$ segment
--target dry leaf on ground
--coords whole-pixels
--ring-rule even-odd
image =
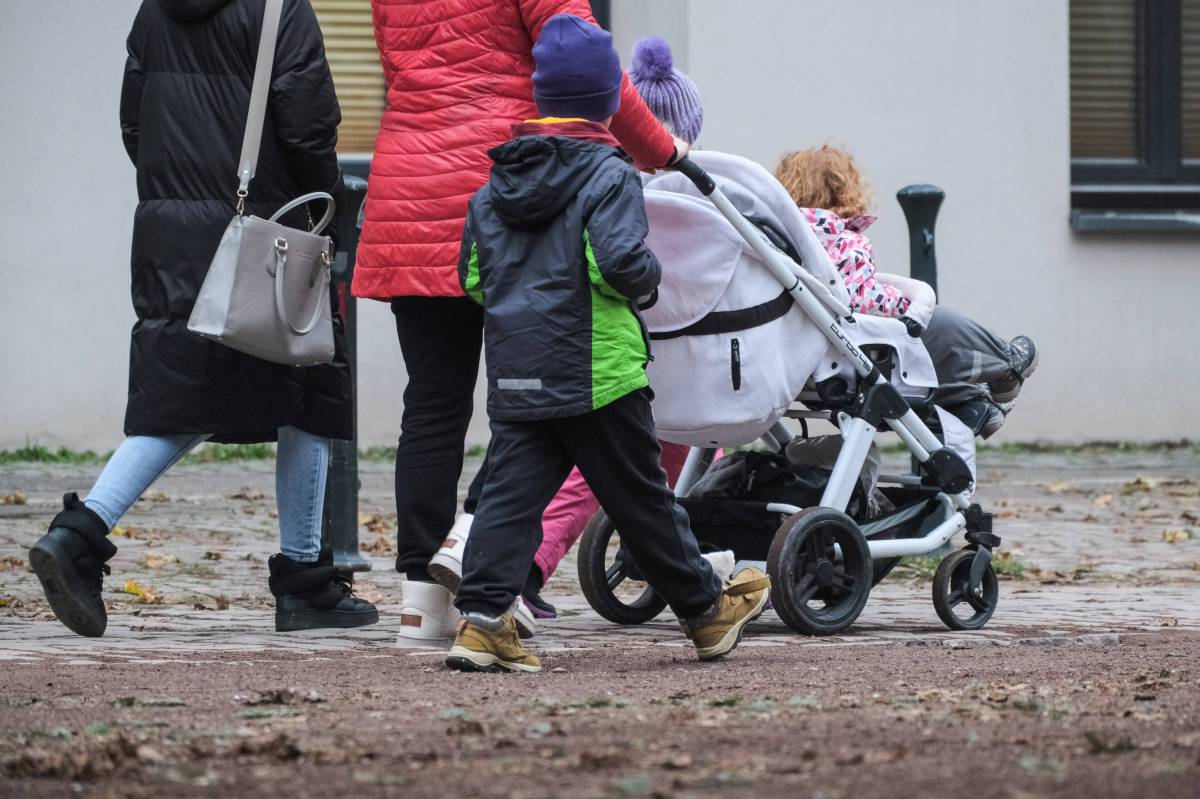
[[[217,561],[221,560],[223,556],[222,552],[213,550],[205,551],[204,556],[203,555],[204,560],[213,561]]]
[[[155,489],[149,489],[140,498],[141,501],[150,502],[164,502],[169,501],[168,495],[163,491]]]
[[[21,492],[14,492],[14,493],[3,495],[0,499],[0,504],[7,505],[23,505],[27,504],[27,496]]]
[[[1098,507],[1104,508],[1109,506],[1112,502],[1114,497],[1110,494],[1106,494],[1097,497],[1093,500],[1093,504]]]
[[[143,586],[133,579],[129,579],[125,581],[122,592],[134,596],[137,602],[143,604],[162,604],[162,597],[149,588]]]
[[[244,487],[227,497],[230,499],[241,499],[249,501],[264,499],[266,495],[262,491],[248,487]]]
[[[1127,495],[1137,493],[1150,492],[1156,487],[1157,483],[1154,479],[1142,476],[1138,476],[1133,480],[1121,486],[1120,493]]]
[[[142,560],[143,565],[151,569],[158,569],[170,564],[178,562],[178,558],[172,555],[166,555],[152,552],[146,554]]]
[[[1169,528],[1162,531],[1162,540],[1167,543],[1174,544],[1183,543],[1190,540],[1191,536],[1189,531],[1183,529],[1173,528]]]
[[[0,559],[0,572],[11,570],[16,570],[31,571],[29,565],[23,560],[19,558],[10,556],[6,556]]]

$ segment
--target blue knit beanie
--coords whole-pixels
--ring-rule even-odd
[[[532,50],[536,68],[532,76],[534,100],[543,115],[562,117],[579,117],[595,121],[602,121],[614,115],[619,108],[622,73],[619,56],[613,48],[611,34],[586,20],[570,14],[559,14],[549,19],[544,25]]]
[[[703,108],[697,87],[691,79],[674,67],[671,49],[668,43],[660,37],[653,36],[640,39],[635,46],[630,73],[630,79],[652,113],[671,128],[673,133],[693,145],[700,134],[703,123]]]

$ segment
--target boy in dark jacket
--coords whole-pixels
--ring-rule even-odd
[[[489,182],[470,201],[458,270],[466,294],[484,306],[491,470],[471,529],[456,606],[465,615],[446,663],[460,670],[540,671],[539,659],[523,650],[509,608],[520,591],[541,539],[541,514],[573,466],[578,467],[622,537],[645,579],[671,606],[702,659],[718,658],[735,648],[745,624],[760,615],[768,600],[769,580],[758,569],[747,569],[724,588],[700,553],[685,512],[676,504],[660,465],[645,367],[648,357],[647,336],[633,304],[653,293],[660,279],[660,265],[644,243],[647,227],[640,180],[605,127],[619,104],[621,68],[608,33],[576,16],[558,15],[547,22],[535,47],[534,98],[546,118],[515,125],[513,139],[489,153],[494,162]]]

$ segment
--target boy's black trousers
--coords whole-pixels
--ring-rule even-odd
[[[661,466],[648,389],[641,389],[588,414],[566,418],[519,422],[492,420],[488,458],[490,467],[466,546],[463,580],[455,602],[460,611],[500,615],[509,609],[525,581],[542,538],[542,513],[575,465],[614,524],[643,576],[681,619],[697,616],[710,608],[720,594],[722,584],[700,552],[685,511],[676,503]]]

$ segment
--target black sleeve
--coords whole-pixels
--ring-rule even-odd
[[[140,128],[141,108],[144,85],[144,77],[141,58],[141,31],[144,12],[139,11],[127,41],[127,56],[120,100],[120,124],[123,142],[128,155],[135,167],[137,163],[138,143]]]
[[[325,52],[322,34],[309,0],[288,0],[284,6],[276,49],[276,60],[271,85],[269,110],[276,137],[286,155],[290,171],[302,192],[325,191],[336,196],[341,179],[335,150],[341,114]]]
[[[585,228],[589,250],[589,263],[594,263],[601,279],[598,283],[599,290],[631,300],[649,296],[661,280],[661,266],[644,241],[648,229],[641,183],[633,168],[621,168],[612,179],[607,177],[598,200],[588,218]]]

